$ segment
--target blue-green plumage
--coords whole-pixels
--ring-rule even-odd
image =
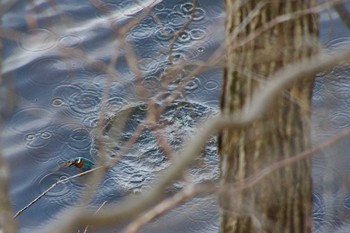
[[[74,166],[81,169],[81,172],[84,172],[92,169],[95,165],[96,164],[92,161],[88,159],[81,157],[77,157],[75,158],[70,160],[64,163],[61,167],[67,167]]]

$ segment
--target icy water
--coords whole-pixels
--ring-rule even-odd
[[[193,21],[181,34],[176,42],[172,43],[174,36],[189,19],[193,8],[192,1],[143,1],[139,4],[133,1],[61,1],[5,2],[3,24],[6,29],[4,47],[3,81],[0,87],[2,99],[1,106],[4,117],[1,142],[2,152],[10,166],[10,188],[14,211],[19,210],[55,182],[78,172],[74,167],[55,171],[62,162],[78,156],[96,160],[98,148],[95,138],[96,127],[101,116],[106,119],[103,135],[109,156],[118,156],[125,142],[131,138],[134,132],[147,118],[151,100],[159,107],[166,106],[161,121],[166,123],[154,132],[146,128],[126,155],[106,175],[92,204],[97,207],[105,201],[109,203],[117,201],[129,193],[136,193],[146,188],[157,173],[168,166],[169,162],[157,141],[157,136],[166,136],[172,149],[181,149],[181,143],[191,136],[199,123],[218,112],[218,107],[222,74],[219,68],[210,68],[193,76],[189,75],[196,67],[194,62],[206,61],[223,43],[224,25],[223,1],[201,0],[195,10]],[[344,227],[350,219],[350,195],[344,177],[350,164],[346,150],[346,142],[341,142],[345,144],[315,156],[313,163],[315,231],[327,233],[329,228]],[[347,69],[333,71],[326,75],[334,78],[319,78],[315,84],[313,119],[313,141],[315,146],[350,126],[349,105],[350,82]],[[215,197],[200,197],[178,208],[145,228],[143,232],[218,232],[218,213]],[[75,179],[53,189],[43,198],[19,216],[18,222],[22,232],[33,232],[43,224],[54,218],[60,210],[78,203],[86,188],[82,179]],[[333,49],[348,44],[349,32],[334,12],[321,16],[321,37],[324,47]],[[218,160],[214,137],[205,148],[202,167],[190,169],[189,176],[196,182],[218,177]],[[121,29],[137,21],[124,36],[129,48],[118,39]],[[170,63],[184,67],[181,71],[165,76]],[[130,54],[137,58],[139,69],[130,66],[126,57]],[[131,116],[120,131],[116,126],[126,113]],[[172,95],[177,95],[176,101],[168,107],[163,100]],[[170,54],[169,47],[174,47]]]

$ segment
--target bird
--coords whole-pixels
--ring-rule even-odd
[[[95,166],[95,163],[92,161],[86,158],[81,157],[78,157],[74,158],[65,162],[61,165],[60,164],[60,168],[62,168],[74,166],[81,169],[79,170],[82,172],[84,172],[90,170]]]

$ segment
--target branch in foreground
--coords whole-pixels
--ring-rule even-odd
[[[5,164],[4,158],[0,154],[0,208],[0,232],[4,231],[4,233],[16,233],[17,229],[16,224],[12,217],[12,211],[10,199],[8,193],[9,195],[8,185],[7,180],[8,182],[8,170]]]
[[[107,202],[108,201],[104,201],[100,206],[95,212],[96,215],[100,210]],[[88,227],[88,224],[85,228],[83,233],[87,233],[89,225]]]
[[[343,22],[350,31],[350,13],[346,7],[345,3],[343,1],[334,5],[334,8]]]
[[[293,82],[304,77],[309,77],[328,70],[339,64],[350,59],[350,49],[344,49],[343,51],[332,55],[328,55],[322,54],[305,61],[290,65],[273,75],[262,89],[255,92],[252,101],[249,105],[251,107],[245,107],[240,113],[215,117],[207,121],[199,128],[198,132],[189,142],[184,148],[182,153],[177,153],[171,157],[174,158],[172,165],[161,173],[148,191],[136,198],[128,198],[120,204],[103,208],[95,217],[93,211],[82,211],[75,208],[66,211],[62,216],[61,221],[54,226],[50,225],[50,230],[47,232],[72,232],[80,226],[88,224],[92,226],[103,226],[114,225],[129,222],[142,212],[146,211],[154,206],[164,198],[165,189],[176,180],[181,178],[182,172],[194,162],[196,156],[200,153],[201,147],[207,140],[210,136],[227,127],[245,127],[262,116],[274,101],[272,101],[277,95],[281,91]]]
[[[136,233],[140,231],[142,227],[158,218],[163,215],[167,213],[176,207],[198,195],[199,194],[204,194],[202,193],[209,194],[214,192],[218,189],[212,184],[200,184],[196,185],[188,185],[181,190],[173,196],[166,199],[155,206],[147,212],[143,214],[130,223],[123,233]]]
[[[4,233],[16,233],[17,231],[16,223],[15,222],[12,218],[12,210],[11,203],[9,195],[8,182],[8,171],[7,167],[5,163],[5,159],[3,157],[1,153],[0,155],[0,210],[0,232],[4,231]],[[2,81],[3,66],[3,47],[2,38],[0,38],[0,84],[3,80]],[[0,15],[0,25],[2,25],[2,21],[1,14]],[[2,117],[0,117],[0,123],[2,123]],[[4,109],[0,110],[4,111]]]

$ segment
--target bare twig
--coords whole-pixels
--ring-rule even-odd
[[[73,176],[68,177],[64,179],[58,181],[53,184],[39,195],[33,200],[24,207],[17,212],[13,217],[14,218],[16,218],[27,209],[30,207],[47,194],[47,193],[60,184],[62,184],[74,178],[79,177],[81,176],[89,173],[99,169],[103,167],[97,167],[92,169],[78,174]]]

